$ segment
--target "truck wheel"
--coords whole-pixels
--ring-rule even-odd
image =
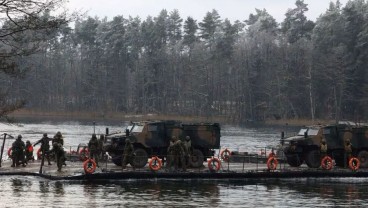
[[[292,167],[297,167],[301,166],[302,162],[303,164],[303,159],[299,156],[296,154],[289,156],[286,155],[287,163]]]
[[[306,163],[309,168],[316,168],[320,167],[321,162],[320,156],[321,158],[319,150],[311,150],[306,154],[305,161]]]
[[[134,151],[135,155],[134,157],[133,166],[136,168],[142,168],[146,165],[148,160],[148,156],[147,152],[143,149],[142,148],[138,148]]]
[[[196,149],[194,149],[190,158],[190,163],[191,167],[198,168],[202,166],[203,166],[204,159],[204,155],[203,154],[200,150]]]
[[[113,155],[112,157],[112,161],[115,165],[120,166],[122,165],[122,156],[120,155],[121,156],[117,155]]]
[[[368,166],[368,151],[364,150],[360,151],[358,154],[358,158],[361,163],[360,166],[362,168],[367,168]]]

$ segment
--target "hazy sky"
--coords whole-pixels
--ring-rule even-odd
[[[89,16],[97,16],[101,18],[106,16],[110,19],[115,16],[120,15],[127,17],[130,15],[134,17],[138,16],[144,19],[149,15],[153,16],[157,16],[162,9],[166,9],[169,12],[175,9],[178,9],[182,18],[185,19],[188,15],[199,21],[201,21],[206,13],[215,9],[218,11],[222,19],[229,18],[231,21],[238,20],[242,21],[248,18],[250,13],[255,13],[255,8],[261,9],[265,8],[278,22],[282,21],[288,8],[295,8],[295,0],[69,0],[68,8],[72,10],[81,10],[87,12]],[[304,2],[308,4],[309,11],[307,13],[308,18],[315,21],[318,16],[326,11],[329,5],[330,0],[304,0]],[[339,0],[344,5],[349,0]]]

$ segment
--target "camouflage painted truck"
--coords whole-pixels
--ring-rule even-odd
[[[344,142],[348,139],[350,139],[352,146],[352,155],[358,158],[361,162],[361,167],[368,167],[368,125],[357,124],[352,122],[341,122],[337,124],[309,126],[302,128],[296,136],[290,137],[283,140],[283,150],[288,164],[293,167],[298,167],[305,162],[308,167],[316,168],[320,166],[320,145],[322,138],[325,138],[328,147],[327,154],[333,158],[338,166],[344,167],[346,158],[344,148]]]
[[[104,144],[104,149],[112,157],[112,161],[117,165],[121,166],[121,158],[127,136],[134,146],[135,152],[134,166],[138,168],[145,166],[149,157],[154,156],[158,156],[163,159],[167,156],[167,152],[172,136],[175,136],[183,141],[186,136],[190,136],[193,150],[189,163],[193,167],[200,167],[206,159],[214,155],[214,149],[220,149],[220,125],[217,123],[198,123],[188,124],[177,121],[147,121],[145,122],[133,122],[121,133],[107,134]],[[129,129],[129,133],[125,132]]]

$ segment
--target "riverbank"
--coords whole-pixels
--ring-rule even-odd
[[[128,114],[120,112],[91,112],[83,111],[73,112],[63,111],[51,112],[36,110],[21,109],[14,112],[8,116],[12,117],[17,121],[64,121],[71,121],[69,120],[78,121],[97,121],[120,122],[138,121],[147,120],[179,120],[185,122],[207,122],[211,123],[215,122],[223,124],[235,125],[270,126],[304,126],[318,124],[325,124],[334,123],[334,120],[325,120],[297,119],[271,119],[263,121],[248,121],[244,123],[236,122],[227,117],[223,116],[218,116],[206,117],[194,115],[182,116],[184,115],[174,115],[152,114]]]

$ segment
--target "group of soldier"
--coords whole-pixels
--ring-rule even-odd
[[[169,170],[173,170],[171,169],[177,170],[180,168],[184,171],[186,171],[186,167],[190,164],[190,157],[192,153],[192,149],[191,140],[189,136],[185,136],[185,141],[182,141],[175,136],[172,136],[171,141],[170,139],[170,144],[167,150],[166,164],[166,168]],[[122,157],[122,169],[126,168],[127,164],[131,164],[132,165],[134,171],[134,158],[135,156],[134,151],[134,147],[132,143],[129,138],[128,136],[125,141],[125,144]]]
[[[352,145],[350,139],[345,139],[344,142],[344,149],[346,161],[350,159],[352,155]],[[323,137],[321,140],[320,147],[320,152],[321,158],[323,158],[328,155],[327,154],[328,147],[326,141],[327,140]]]
[[[192,152],[191,140],[189,136],[185,136],[185,141],[182,141],[175,136],[173,136],[170,142],[170,144],[167,151],[167,168],[171,170],[173,167],[175,171],[179,169],[177,168],[182,168],[183,171],[186,171],[186,167],[189,165],[190,159]]]
[[[65,165],[66,158],[65,156],[65,152],[63,148],[64,142],[61,132],[57,132],[53,138],[53,139],[48,138],[46,132],[41,139],[37,141],[34,145],[31,144],[30,141],[26,141],[26,145],[22,140],[22,136],[18,135],[17,139],[13,142],[12,147],[12,163],[11,167],[15,167],[21,165],[25,167],[29,160],[34,160],[33,153],[33,146],[37,145],[37,144],[41,144],[42,162],[41,166],[43,166],[44,158],[46,158],[48,162],[48,165],[52,165],[50,160],[51,155],[54,154],[58,169],[58,171],[61,171],[62,166]],[[52,148],[50,151],[50,141],[52,141]]]

